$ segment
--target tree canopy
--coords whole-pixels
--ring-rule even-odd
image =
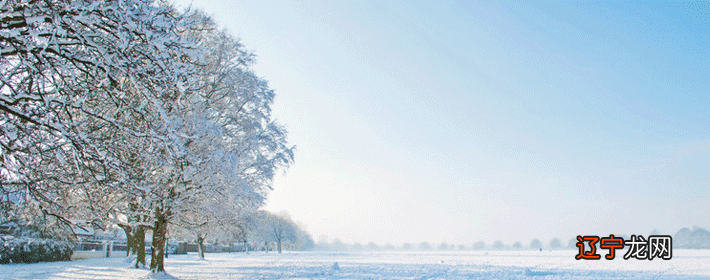
[[[272,118],[270,109],[275,93],[250,69],[254,57],[238,40],[219,28],[209,17],[198,11],[178,11],[167,2],[150,0],[86,1],[47,0],[43,1],[4,1],[0,7],[0,177],[0,192],[3,209],[1,220],[38,227],[40,231],[63,237],[72,230],[73,221],[82,220],[102,228],[118,224],[130,235],[153,231],[153,255],[150,267],[156,273],[164,270],[162,256],[169,226],[196,229],[202,224],[225,225],[261,206],[277,171],[293,163],[294,147],[287,142],[286,129]],[[128,238],[142,243],[142,238]]]

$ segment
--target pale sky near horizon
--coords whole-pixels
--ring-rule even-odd
[[[273,115],[288,128],[290,142],[297,146],[295,164],[276,180],[265,209],[286,212],[304,225],[317,241],[321,235],[351,243],[442,243],[471,244],[479,240],[528,243],[535,237],[547,242],[556,236],[565,242],[577,235],[648,234],[654,229],[673,236],[681,227],[710,226],[710,3],[567,3],[559,2],[515,3],[434,1],[254,1],[179,0],[177,4],[205,10],[257,55],[256,73],[269,81],[276,94]]]

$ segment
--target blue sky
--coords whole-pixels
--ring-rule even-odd
[[[429,1],[195,1],[177,1],[182,6],[192,5],[211,14],[257,55],[256,71],[277,91],[274,115],[289,128],[289,140],[297,146],[295,165],[276,180],[266,208],[273,211],[287,211],[314,235],[361,243],[444,242],[469,244],[480,240],[528,243],[531,238],[568,240],[578,235],[647,234],[654,228],[667,235],[694,225],[710,228],[710,35],[709,5],[690,3],[560,3],[556,2],[516,3]]]

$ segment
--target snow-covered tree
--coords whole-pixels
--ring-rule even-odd
[[[255,76],[248,68],[252,61],[252,57],[239,42],[224,31],[216,31],[212,22],[208,18],[202,20],[203,30],[211,30],[198,34],[201,41],[210,46],[204,56],[206,62],[199,76],[199,85],[187,101],[188,106],[183,111],[182,133],[190,136],[186,143],[185,156],[187,164],[182,174],[186,180],[181,192],[173,197],[183,197],[180,203],[175,203],[172,208],[177,221],[194,231],[200,244],[205,241],[210,232],[221,231],[236,236],[244,236],[246,216],[264,203],[264,198],[270,187],[273,177],[278,169],[289,165],[293,159],[293,148],[287,145],[285,129],[272,120],[270,108],[274,95],[265,81]]]
[[[169,6],[152,1],[5,1],[0,8],[0,33],[2,77],[0,87],[0,128],[2,147],[1,175],[5,199],[17,209],[29,209],[68,223],[73,216],[87,215],[94,216],[96,225],[112,211],[131,209],[121,206],[142,197],[151,202],[155,196],[149,186],[164,182],[176,174],[152,173],[148,177],[136,170],[136,163],[144,164],[154,171],[160,169],[170,171],[180,163],[182,143],[174,122],[183,96],[199,61],[199,48],[181,34],[191,29],[191,23]],[[131,155],[136,149],[153,157],[131,162]]]
[[[171,7],[149,0],[95,1],[48,0],[44,1],[2,1],[0,8],[0,123],[0,171],[5,199],[23,209],[36,210],[66,223],[74,212],[77,198],[83,197],[90,208],[104,205],[101,187],[113,188],[122,179],[120,158],[116,155],[125,149],[114,150],[106,144],[116,140],[113,134],[120,133],[167,148],[171,143],[168,112],[183,93],[180,89],[190,82],[190,67],[197,56],[190,41],[182,39],[179,32],[190,27]]]
[[[98,227],[118,224],[123,228],[137,258],[136,265],[144,264],[143,243],[146,230],[153,230],[152,272],[164,271],[163,254],[169,224],[183,225],[206,225],[233,230],[234,235],[245,235],[245,226],[232,227],[262,204],[275,173],[293,161],[293,148],[286,142],[286,130],[272,119],[270,109],[274,94],[263,79],[256,77],[249,68],[254,58],[238,41],[216,27],[210,18],[199,12],[178,12],[167,3],[148,0],[84,1],[48,0],[44,1],[7,1],[0,3],[0,162],[0,183],[5,220],[22,219],[32,223],[39,214],[61,224],[80,218]]]
[[[302,227],[297,224],[285,213],[275,214],[265,211],[259,211],[255,216],[255,226],[249,229],[248,238],[250,243],[259,246],[264,246],[267,251],[271,245],[275,245],[278,252],[281,253],[284,246],[292,249],[307,250],[313,248],[314,243],[311,237]]]
[[[538,238],[531,240],[529,247],[530,249],[535,250],[542,249],[542,243]]]

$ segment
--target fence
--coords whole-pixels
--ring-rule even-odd
[[[107,240],[102,241],[92,240],[83,240],[77,244],[72,255],[71,260],[97,258],[120,257],[126,257],[127,242],[123,241]],[[166,251],[171,254],[185,254],[189,252],[198,252],[197,244],[193,243],[182,242],[175,244],[170,244],[166,247]],[[205,246],[205,252],[244,252],[246,248],[243,243],[238,243],[234,244],[216,246],[209,244]],[[150,244],[146,242],[146,253],[150,254]]]
[[[72,260],[82,259],[97,258],[120,257],[125,257],[127,245],[125,241],[115,241],[109,240],[101,241],[89,240],[85,240],[78,243],[72,255]]]

